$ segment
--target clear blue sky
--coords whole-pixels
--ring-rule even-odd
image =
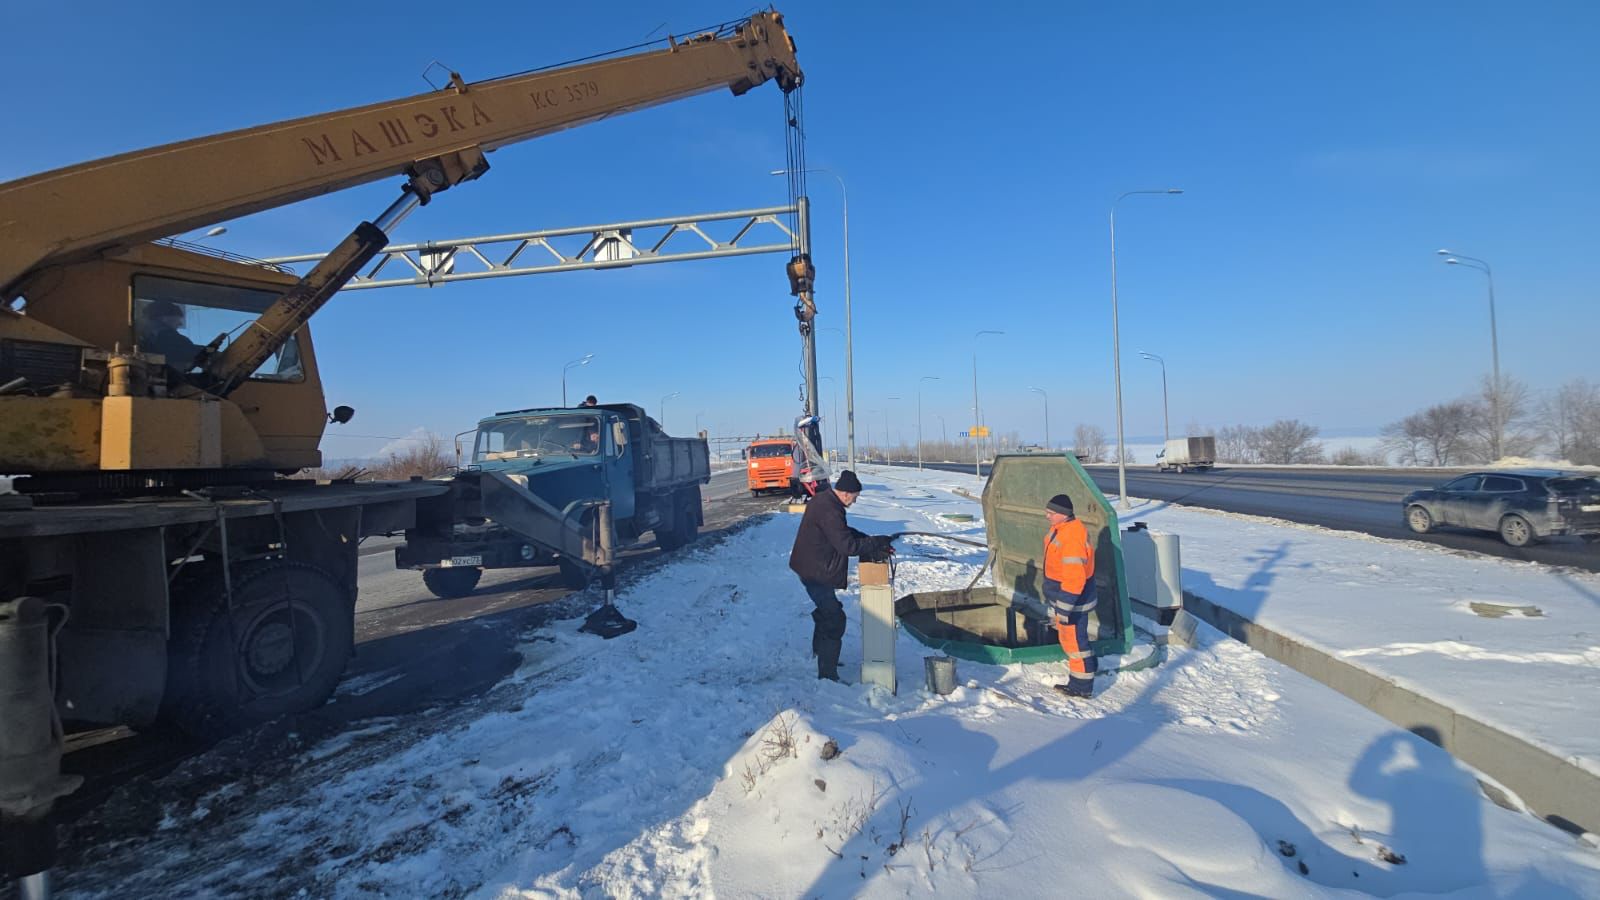
[[[993,427],[1040,437],[1038,385],[1050,390],[1052,430],[1059,441],[1079,421],[1113,429],[1107,208],[1122,190],[1181,186],[1183,197],[1129,197],[1118,209],[1125,402],[1130,436],[1161,433],[1160,372],[1138,349],[1168,358],[1173,426],[1302,418],[1332,433],[1366,433],[1419,407],[1468,392],[1490,366],[1483,277],[1439,262],[1433,250],[1450,246],[1496,266],[1502,368],[1540,389],[1600,372],[1596,237],[1600,235],[1600,4],[1582,2],[878,4],[840,1],[783,4],[805,70],[810,163],[840,171],[850,188],[858,418],[913,438],[920,376],[928,434],[969,422],[974,330],[1006,330],[978,346],[985,417]],[[416,93],[424,66],[437,59],[475,81],[736,17],[748,8],[711,2],[574,4],[214,3],[16,4],[7,13],[10,86],[0,180],[147,145]],[[750,433],[789,423],[797,413],[798,341],[781,257],[768,257],[343,294],[314,323],[329,402],[358,407],[347,434],[401,435],[420,425],[451,434],[491,410],[556,402],[562,362],[593,351],[593,366],[573,372],[572,391],[656,407],[669,392],[668,428]],[[783,203],[781,93],[770,83],[740,99],[720,92],[499,150],[485,179],[450,192],[403,224],[395,240],[413,241]],[[258,257],[323,250],[389,203],[397,185],[383,183],[233,222],[217,246]],[[832,180],[812,177],[821,328],[843,324],[839,193]],[[843,388],[842,339],[821,332],[820,368]],[[327,456],[362,455],[383,442],[333,438]]]

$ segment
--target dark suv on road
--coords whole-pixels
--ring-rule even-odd
[[[1402,501],[1406,523],[1416,533],[1427,533],[1441,524],[1497,532],[1506,543],[1519,548],[1551,535],[1576,534],[1588,541],[1600,540],[1600,477],[1554,470],[1504,470],[1463,475],[1439,487],[1411,492]]]

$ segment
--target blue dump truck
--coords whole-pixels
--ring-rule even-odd
[[[609,577],[619,551],[642,544],[648,531],[663,550],[672,551],[695,539],[703,519],[700,486],[710,480],[708,445],[704,439],[670,438],[639,405],[613,404],[585,408],[534,408],[497,413],[479,422],[470,463],[454,477],[450,493],[431,502],[451,505],[450,515],[417,519],[439,523],[408,530],[395,558],[397,568],[422,570],[426,587],[439,598],[463,597],[475,588],[484,569],[559,566],[565,583],[579,589],[597,575]]]

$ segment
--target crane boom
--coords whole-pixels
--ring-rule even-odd
[[[0,184],[0,302],[15,298],[20,280],[39,267],[85,258],[107,249],[127,246],[407,172],[412,163],[477,148],[483,151],[626,112],[725,87],[738,95],[774,77],[786,93],[804,80],[780,13],[770,11],[756,14],[723,32],[704,34],[661,50],[468,84],[453,74],[450,86],[436,92],[220,134],[109,157]]]

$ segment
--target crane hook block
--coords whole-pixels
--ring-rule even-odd
[[[787,266],[787,272],[791,287],[791,294],[798,295],[812,293],[815,271],[808,254],[798,254],[791,259]]]

